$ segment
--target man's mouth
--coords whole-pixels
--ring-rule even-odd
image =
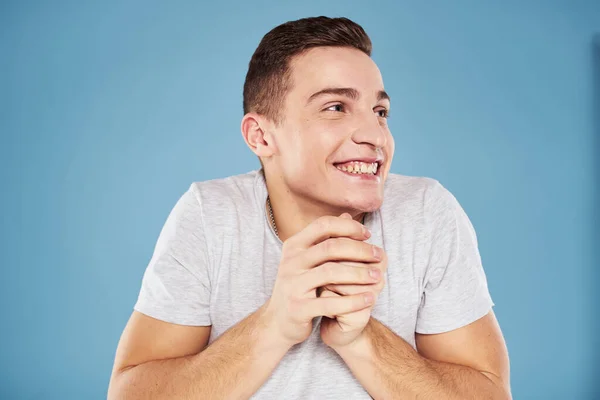
[[[375,162],[369,163],[357,161],[351,161],[343,163],[335,164],[333,165],[339,170],[347,173],[361,175],[369,175],[376,176],[379,168],[379,163]]]

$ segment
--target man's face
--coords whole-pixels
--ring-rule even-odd
[[[294,58],[291,63],[291,76],[292,86],[285,98],[281,124],[273,132],[279,153],[275,160],[288,190],[295,195],[314,203],[337,209],[345,209],[368,212],[378,209],[383,201],[383,190],[394,152],[394,142],[385,117],[390,106],[379,70],[371,58],[360,51],[352,48],[332,47],[318,47]],[[358,170],[366,173],[354,173]]]

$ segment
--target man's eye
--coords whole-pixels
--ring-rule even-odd
[[[344,110],[344,108],[342,104],[336,104],[331,106],[326,109],[328,111],[343,112]]]
[[[380,109],[376,111],[380,117],[384,118],[388,118],[389,116],[389,111],[386,109]]]

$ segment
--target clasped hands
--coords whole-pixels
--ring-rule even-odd
[[[277,337],[290,347],[307,339],[313,328],[313,318],[323,316],[320,329],[321,337],[325,344],[335,349],[350,345],[361,335],[371,316],[371,311],[384,285],[387,266],[387,258],[383,249],[365,242],[371,235],[361,223],[353,220],[349,214],[345,213],[339,217],[327,216],[315,220],[304,229],[284,242],[277,276],[271,297],[265,305],[263,316],[270,327],[276,328]]]

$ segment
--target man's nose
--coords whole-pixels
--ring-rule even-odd
[[[360,121],[353,133],[352,138],[355,143],[360,144],[369,144],[376,148],[382,148],[386,146],[387,142],[387,129],[381,125],[380,117],[378,117],[375,113],[371,111],[371,115],[361,115],[359,119]]]

